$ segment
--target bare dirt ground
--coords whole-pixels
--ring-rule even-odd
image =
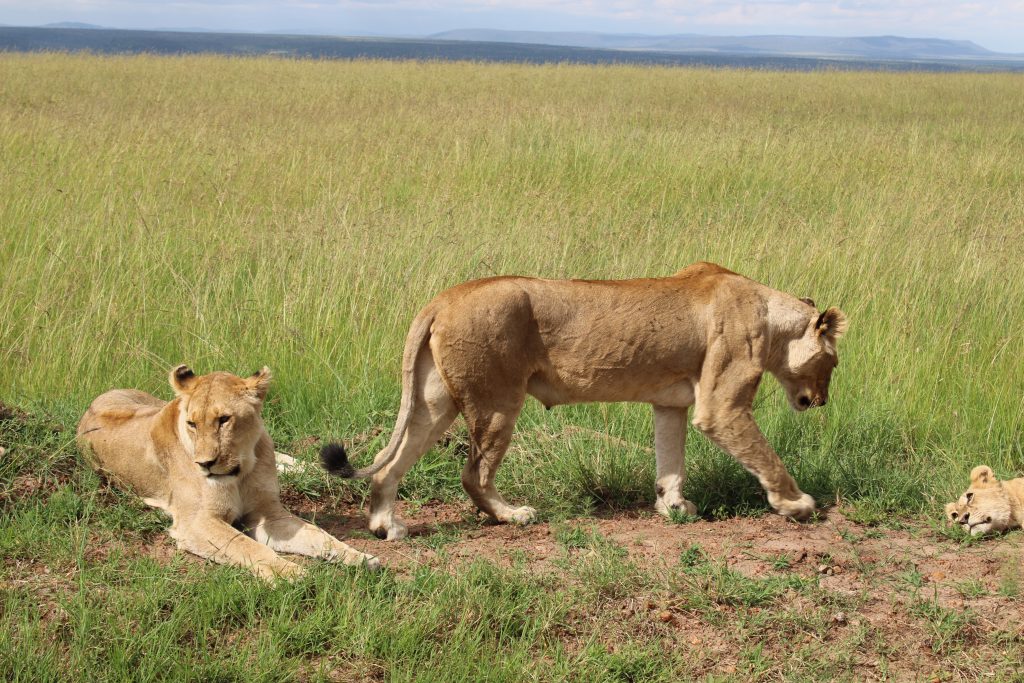
[[[867,527],[847,519],[841,509],[832,509],[817,523],[797,524],[774,515],[674,524],[648,511],[631,511],[552,524],[543,523],[522,527],[481,523],[470,504],[399,505],[398,514],[409,524],[410,538],[400,543],[378,541],[365,532],[365,519],[357,509],[327,512],[325,504],[293,503],[294,508],[361,550],[378,555],[389,569],[403,573],[420,564],[455,572],[462,565],[482,558],[504,566],[518,565],[529,572],[560,577],[569,562],[584,560],[593,549],[568,547],[560,538],[566,528],[579,527],[598,534],[623,550],[630,561],[655,574],[667,575],[687,550],[697,545],[708,560],[754,580],[795,574],[818,587],[813,596],[790,590],[773,604],[746,610],[731,604],[714,605],[717,615],[690,608],[675,599],[668,585],[615,600],[602,609],[618,609],[624,622],[647,619],[656,624],[646,635],[662,639],[666,646],[701,648],[708,663],[702,674],[743,672],[730,622],[785,613],[787,620],[825,621],[826,630],[785,625],[777,636],[763,638],[768,651],[802,647],[847,649],[851,675],[858,679],[935,680],[1004,679],[1007,658],[1019,657],[1024,641],[1024,620],[1018,586],[1024,563],[1024,534],[1016,533],[967,544],[950,539],[931,526],[906,526],[901,530]],[[960,647],[977,655],[951,669]],[[621,640],[610,632],[608,648],[613,650]],[[635,627],[618,637],[637,638]]]
[[[554,586],[587,592],[588,573],[579,569],[606,548],[615,548],[616,562],[634,565],[649,578],[625,589],[574,599],[581,606],[558,634],[568,652],[584,648],[593,637],[593,624],[601,624],[601,643],[611,653],[632,643],[660,643],[664,649],[694,653],[693,677],[787,678],[787,659],[840,661],[854,680],[1023,680],[1005,672],[1023,671],[1024,629],[1020,581],[1024,562],[1024,533],[1018,532],[970,543],[959,542],[920,520],[879,529],[852,522],[838,507],[815,523],[797,524],[773,515],[674,524],[645,509],[522,527],[488,523],[467,503],[399,503],[397,513],[409,525],[410,537],[402,542],[380,542],[366,531],[364,514],[357,506],[310,499],[285,488],[284,504],[362,551],[378,555],[389,570],[405,576],[422,565],[454,574],[479,559],[551,579]],[[102,561],[112,554],[147,557],[163,565],[178,562],[183,569],[205,561],[178,552],[164,531],[118,541],[87,544],[86,561]],[[803,582],[762,603],[723,599],[716,592],[714,571],[724,570],[758,581],[797,579]],[[16,562],[9,583],[32,586],[45,612],[56,608],[55,588],[74,582],[73,567],[54,571],[39,562]],[[696,547],[712,572],[678,581],[680,561]],[[566,541],[573,530],[584,530],[586,539],[602,538],[602,549]],[[758,674],[741,652],[761,646]],[[40,484],[29,476],[15,482],[15,490],[35,491]],[[688,594],[694,592],[711,599],[697,606]],[[805,675],[816,664],[794,668]]]
[[[292,507],[361,550],[378,555],[386,566],[398,569],[414,564],[438,565],[480,558],[507,565],[524,558],[531,572],[560,571],[559,561],[567,552],[554,533],[557,526],[580,526],[594,530],[620,546],[642,566],[677,564],[681,552],[697,544],[708,556],[726,561],[728,567],[755,579],[776,572],[783,561],[797,574],[818,575],[822,586],[836,592],[852,594],[869,589],[874,580],[917,571],[923,584],[936,586],[939,603],[950,608],[984,607],[988,601],[966,599],[952,585],[973,578],[995,592],[1009,571],[1021,573],[1024,534],[1012,534],[965,545],[949,540],[930,528],[899,530],[871,528],[848,520],[840,510],[833,509],[818,523],[798,524],[774,515],[674,524],[648,511],[629,511],[608,516],[573,520],[555,525],[544,523],[522,526],[481,523],[471,505],[434,502],[416,506],[398,503],[398,514],[409,526],[410,540],[397,543],[380,542],[366,534],[365,519],[357,509],[324,512],[325,505],[306,502]],[[445,532],[458,532],[458,539],[439,548],[417,542]]]

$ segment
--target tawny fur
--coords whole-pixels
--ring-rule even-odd
[[[674,510],[696,511],[683,497],[685,432],[690,406],[694,407],[693,424],[751,471],[766,489],[770,504],[781,514],[804,519],[814,511],[814,499],[802,493],[754,422],[751,405],[763,372],[769,371],[780,380],[792,405],[798,410],[825,403],[831,374],[837,362],[835,343],[846,327],[845,316],[835,307],[821,314],[810,301],[797,299],[710,263],[697,263],[670,277],[614,281],[552,280],[521,277],[497,277],[467,282],[440,293],[414,319],[404,349],[401,406],[392,438],[370,467],[353,474],[358,477],[374,475],[370,503],[370,529],[380,537],[401,538],[407,531],[392,513],[398,483],[414,462],[438,440],[459,412],[465,417],[472,447],[461,478],[465,489],[479,508],[499,521],[525,523],[535,519],[532,507],[511,507],[494,487],[494,476],[509,444],[514,424],[528,394],[548,406],[585,402],[641,401],[654,405],[658,511],[668,516]]]
[[[264,579],[301,575],[301,566],[278,555],[278,551],[319,557],[331,561],[379,566],[377,559],[356,550],[285,510],[280,501],[274,447],[261,418],[262,403],[271,380],[268,368],[245,379],[221,371],[198,377],[183,365],[171,371],[170,382],[177,395],[170,403],[140,391],[121,389],[109,391],[93,401],[78,425],[78,444],[95,469],[138,493],[147,504],[164,510],[174,520],[169,532],[179,548],[218,562],[246,567]]]
[[[945,506],[946,517],[952,523],[959,524],[972,535],[979,535],[991,532],[1000,532],[1024,526],[1024,478],[1002,481],[996,478],[991,468],[985,465],[979,465],[972,470],[970,486],[958,500]]]

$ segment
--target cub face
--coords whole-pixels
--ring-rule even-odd
[[[826,405],[828,398],[828,391],[833,371],[838,365],[836,342],[846,329],[847,319],[840,309],[832,307],[811,320],[801,337],[791,340],[786,347],[785,358],[774,374],[784,389],[791,407],[798,412],[814,407]]]
[[[254,458],[254,448],[263,430],[261,409],[270,384],[270,371],[266,367],[248,378],[240,378],[227,372],[216,372],[197,377],[186,365],[180,365],[170,372],[169,381],[180,402],[178,430],[182,441],[201,475],[212,479],[233,477],[251,469]]]
[[[1011,504],[1008,492],[996,478],[990,467],[982,465],[974,468],[971,473],[971,485],[955,503],[948,503],[945,507],[946,518],[952,523],[959,524],[972,535],[977,535],[1008,530],[1014,526]]]

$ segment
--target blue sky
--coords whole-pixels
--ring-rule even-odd
[[[725,0],[253,0],[0,0],[0,24],[31,25],[61,21],[78,21],[122,28],[192,27],[255,31],[313,31],[344,35],[423,35],[455,28],[485,28],[663,34],[674,33],[700,33],[718,35],[786,34],[807,35],[893,35],[971,40],[991,50],[1024,53],[1024,0],[756,0],[748,2]]]

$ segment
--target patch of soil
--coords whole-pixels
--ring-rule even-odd
[[[0,421],[15,420],[21,421],[23,422],[28,420],[29,415],[23,411],[14,407],[7,405],[0,401]]]
[[[9,488],[0,492],[0,502],[7,500],[12,501],[42,493],[52,493],[57,487],[57,482],[40,478],[30,474],[25,474],[14,478]]]
[[[1006,672],[993,664],[1024,653],[1024,622],[1020,619],[1022,600],[1006,587],[1019,580],[1024,552],[1024,534],[1018,533],[962,545],[925,526],[896,530],[872,528],[853,522],[835,508],[820,523],[798,524],[773,515],[676,524],[644,509],[560,522],[518,526],[493,524],[477,513],[470,503],[399,503],[397,513],[409,526],[410,538],[399,542],[380,541],[367,532],[364,513],[355,502],[309,498],[283,490],[285,505],[361,551],[379,556],[387,570],[406,576],[422,565],[453,573],[479,559],[549,577],[558,585],[586,589],[580,573],[568,569],[589,562],[594,550],[566,547],[564,530],[579,526],[615,544],[627,559],[657,580],[643,588],[628,587],[578,604],[555,632],[569,654],[593,645],[594,632],[587,624],[600,623],[599,643],[612,653],[630,643],[657,643],[668,652],[685,651],[695,676],[740,676],[751,673],[739,653],[753,642],[762,648],[770,668],[761,677],[785,679],[785,661],[800,651],[843,661],[857,680],[968,680]],[[757,580],[797,575],[810,590],[794,588],[760,606],[715,601],[699,609],[687,605],[670,577],[679,575],[681,554],[696,546],[709,563]],[[146,556],[164,565],[176,560],[185,568],[205,561],[179,551],[165,533],[152,539],[132,534],[109,542],[93,537],[85,559],[100,562],[116,552],[129,557]],[[38,593],[50,619],[63,618],[53,597],[58,586],[71,584],[75,567],[9,566],[5,588],[25,586]],[[345,679],[346,662],[320,662]],[[27,479],[18,486],[37,485]]]
[[[793,643],[785,633],[764,637],[766,651],[802,646],[826,648],[837,639],[862,637],[878,645],[856,655],[856,678],[930,679],[949,669],[947,638],[999,658],[1007,646],[1019,654],[1024,639],[1020,597],[1001,592],[1006,581],[1017,581],[1024,556],[1024,534],[1014,533],[963,546],[927,528],[877,529],[852,522],[836,509],[818,523],[798,524],[774,515],[674,524],[649,511],[634,511],[555,524],[540,523],[524,527],[486,523],[469,504],[431,503],[420,505],[399,503],[397,512],[409,526],[409,540],[383,543],[366,533],[365,519],[356,509],[344,508],[317,515],[317,523],[364,552],[378,555],[387,569],[403,574],[422,564],[457,573],[460,566],[481,558],[505,566],[524,563],[527,573],[556,575],[566,582],[565,563],[584,559],[591,550],[566,548],[558,539],[560,527],[578,526],[595,531],[624,550],[630,560],[646,571],[668,575],[679,563],[682,552],[696,545],[709,560],[750,578],[778,577],[795,574],[816,585],[823,597],[813,601],[795,592],[763,610],[766,617],[785,609],[829,624],[825,639],[811,631],[797,633]],[[617,605],[624,617],[641,616],[653,639],[662,638],[667,646],[697,648],[708,661],[706,674],[737,672],[736,647],[706,615],[674,607],[662,590],[661,594],[631,596]],[[629,633],[618,639],[613,631],[605,635],[609,651],[638,636],[634,618]],[[985,674],[983,657],[958,674],[968,678]],[[719,604],[715,608],[727,624],[740,608]],[[964,625],[944,634],[941,623],[959,619]],[[754,619],[763,608],[754,607],[745,614]]]
[[[1024,534],[1012,534],[965,546],[946,539],[928,529],[882,530],[854,523],[835,509],[820,523],[799,524],[774,515],[674,524],[649,511],[627,511],[601,518],[585,518],[561,524],[592,529],[622,547],[631,559],[644,567],[676,565],[682,551],[696,545],[709,557],[724,561],[729,568],[756,579],[785,570],[805,576],[818,576],[821,586],[838,593],[855,594],[870,587],[870,579],[899,577],[910,587],[915,581],[938,590],[939,605],[958,608],[968,605],[983,605],[985,601],[963,597],[953,586],[973,578],[992,591],[997,590],[1005,568],[1022,557]],[[523,526],[490,524],[468,504],[432,502],[415,506],[399,502],[396,512],[408,524],[410,541],[394,543],[373,540],[369,547],[388,565],[399,565],[431,556],[429,544],[415,543],[439,532],[455,531],[460,538],[444,548],[453,557],[483,558],[505,566],[524,556],[531,571],[559,571],[559,567],[551,562],[566,557],[566,551],[556,539],[556,525],[542,523]],[[317,523],[340,538],[365,535],[365,516],[358,510],[305,500],[293,508],[300,515],[316,514]]]

